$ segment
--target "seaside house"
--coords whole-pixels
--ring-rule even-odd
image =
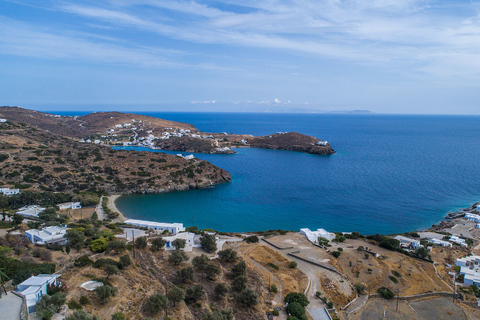
[[[480,215],[471,213],[466,213],[465,215],[465,219],[469,220],[467,221],[472,221],[478,223],[480,222]]]
[[[399,241],[400,241],[400,247],[405,248],[418,249],[420,246],[420,240],[418,240],[406,237],[399,235],[393,238]]]
[[[435,245],[439,245],[445,247],[452,247],[452,243],[447,241],[442,240],[431,237],[426,237],[426,238],[429,242],[434,244]]]
[[[318,243],[318,238],[324,238],[330,241],[335,238],[334,237],[333,235],[322,228],[315,230],[317,231],[312,231],[308,228],[303,228],[299,231],[303,234],[304,234],[309,241],[316,244]]]
[[[163,223],[148,221],[132,219],[129,219],[124,222],[127,224],[133,225],[139,227],[143,227],[157,231],[162,232],[166,230],[174,234],[176,234],[185,230],[182,223]]]
[[[467,256],[469,257],[460,258],[456,260],[456,266],[460,266],[460,275],[464,275],[464,284],[469,285],[480,285],[480,269],[479,271],[480,264],[480,256]]]
[[[7,119],[1,118],[0,119],[0,123],[4,123],[7,122]]]
[[[62,275],[44,274],[40,274],[36,276],[32,276],[17,286],[17,292],[26,298],[27,309],[29,314],[36,311],[35,307],[37,302],[40,300],[42,295],[47,294],[47,286],[53,284],[57,285],[57,278]]]
[[[460,245],[466,247],[468,246],[465,241],[465,239],[459,238],[459,237],[455,235],[453,236],[448,240],[450,241]]]
[[[0,193],[6,196],[10,196],[13,195],[18,194],[20,193],[20,189],[1,188],[0,189]]]
[[[18,209],[17,214],[27,217],[38,217],[38,214],[46,209],[37,205],[29,205],[31,206],[26,206]]]
[[[193,233],[187,232],[183,232],[177,234],[173,236],[163,238],[166,242],[165,249],[168,250],[176,250],[175,246],[173,246],[172,242],[177,239],[183,239],[186,241],[186,245],[184,249],[184,251],[188,252],[192,251],[194,246],[198,247],[202,245],[196,245],[195,240],[195,234]]]
[[[65,203],[61,203],[56,206],[59,208],[59,210],[72,209],[81,209],[82,207],[80,202],[67,202]]]
[[[67,243],[67,239],[65,239],[66,229],[56,226],[50,226],[42,229],[43,230],[32,229],[25,231],[25,238],[34,244],[44,245],[47,244],[54,244],[63,245]]]

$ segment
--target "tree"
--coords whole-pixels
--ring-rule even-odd
[[[166,244],[166,240],[165,240],[161,237],[157,237],[152,240],[151,250],[154,252],[158,251],[164,248],[165,244]]]
[[[245,288],[246,290],[248,278],[245,276],[238,276],[236,277],[235,277],[232,283],[232,287],[234,290],[239,292],[244,290]]]
[[[209,264],[205,269],[205,273],[207,277],[207,279],[211,280],[215,280],[216,275],[220,274],[220,269],[217,265],[211,264]]]
[[[110,275],[114,275],[118,273],[119,271],[118,267],[114,265],[108,264],[107,263],[104,267],[104,270],[107,275],[106,280]]]
[[[181,262],[186,261],[188,260],[188,256],[182,251],[173,251],[173,252],[169,254],[168,259],[169,262],[175,265],[179,265]]]
[[[15,213],[15,215],[14,213],[12,217],[12,221],[15,227],[16,226],[17,226],[21,224],[24,218],[23,216]]]
[[[399,248],[400,242],[399,240],[387,238],[379,242],[379,246],[393,251],[397,250]]]
[[[103,237],[99,237],[101,238],[94,240],[90,242],[90,249],[94,252],[101,252],[105,251],[108,243],[108,239]]]
[[[230,248],[223,250],[218,252],[218,255],[221,261],[226,263],[235,262],[238,260],[238,256],[236,251]]]
[[[274,284],[272,284],[270,288],[270,292],[275,293],[279,292],[278,291],[277,286]]]
[[[214,291],[217,297],[223,297],[227,294],[229,290],[228,286],[224,283],[219,283],[215,286]]]
[[[259,240],[258,236],[254,235],[250,236],[249,236],[245,238],[244,237],[244,241],[248,243],[258,243],[259,241]]]
[[[195,285],[188,288],[187,287],[186,294],[186,300],[189,302],[196,302],[196,301],[201,299],[205,292],[203,285]]]
[[[209,263],[209,258],[204,254],[199,255],[201,256],[197,256],[192,259],[192,265],[199,270],[203,270],[202,271],[206,268]]]
[[[95,210],[90,219],[93,221],[99,220],[98,219],[98,215],[96,211]]]
[[[66,317],[65,320],[100,320],[99,318],[95,316],[91,316],[89,313],[84,310],[75,310],[73,314]]]
[[[112,315],[112,320],[125,320],[125,314],[124,316],[123,312],[120,311],[116,312],[116,313]]]
[[[292,269],[296,268],[298,264],[297,263],[296,261],[291,261],[289,264],[289,268],[293,268]]]
[[[183,289],[175,286],[176,287],[171,288],[167,296],[169,300],[169,301],[173,302],[175,308],[176,303],[182,301],[184,298],[185,300],[185,293]]]
[[[429,257],[429,254],[427,248],[426,248],[422,246],[423,247],[418,248],[416,251],[416,255],[421,258],[424,258],[425,259]]]
[[[125,241],[121,240],[111,240],[113,241],[109,241],[106,247],[106,251],[108,252],[112,250],[116,252],[117,254],[123,252],[125,249],[126,251],[126,245]]]
[[[115,287],[108,285],[104,285],[95,289],[95,294],[96,292],[97,297],[100,301],[101,304],[103,304],[107,303],[110,297],[112,297],[116,296],[117,290]]]
[[[305,315],[305,308],[300,303],[296,302],[293,302],[289,303],[286,309],[286,312],[291,315],[296,317],[299,318],[303,315]]]
[[[332,254],[335,258],[338,258],[341,254],[341,252],[339,251],[333,251]]]
[[[377,290],[378,294],[379,292],[383,297],[384,298],[388,300],[394,298],[394,294],[390,289],[385,287],[382,287]]]
[[[188,267],[177,271],[177,272],[176,276],[177,280],[183,283],[189,281],[193,282],[195,278],[194,276],[194,272],[192,267]]]
[[[250,289],[248,289],[243,291],[237,296],[237,300],[245,306],[248,307],[250,307],[257,304],[258,302],[258,294],[254,291]]]
[[[187,240],[178,238],[172,241],[172,244],[175,248],[175,250],[180,250],[186,247],[186,241]]]
[[[123,269],[127,267],[132,264],[132,261],[130,255],[126,254],[122,256],[121,256],[118,264],[119,268]]]
[[[242,261],[240,262],[232,268],[232,277],[234,278],[238,276],[246,275],[246,265],[245,261]]]
[[[289,303],[296,302],[300,303],[303,307],[304,307],[308,306],[309,302],[306,296],[303,294],[302,293],[290,292],[284,299],[284,301]]]
[[[214,235],[206,234],[200,238],[200,242],[202,246],[206,251],[210,252],[214,252],[218,249],[217,248],[215,237]]]
[[[147,247],[147,238],[145,237],[140,237],[136,239],[135,240],[135,247],[139,249],[143,249]]]
[[[66,252],[68,256],[71,250],[70,244],[67,244],[65,248],[65,252]]]
[[[158,293],[159,294],[154,294],[149,297],[146,301],[144,305],[145,312],[149,314],[154,315],[158,314],[163,308],[163,310],[167,310],[168,306],[168,299],[167,297],[163,295]]]
[[[42,295],[41,299],[36,303],[36,315],[41,319],[49,320],[54,314],[54,312],[50,304],[50,296],[46,295]]]

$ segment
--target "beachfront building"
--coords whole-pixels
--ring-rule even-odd
[[[54,244],[63,245],[67,243],[67,239],[65,239],[66,229],[56,226],[51,226],[41,229],[43,230],[32,229],[25,231],[25,238],[34,244],[38,244],[42,245],[49,244]]]
[[[452,247],[452,243],[447,241],[442,240],[431,237],[426,237],[426,238],[429,242],[434,244],[435,245],[439,245],[445,247]]]
[[[393,238],[399,241],[400,241],[400,247],[405,248],[418,249],[420,246],[420,240],[418,240],[414,239],[399,235]]]
[[[194,233],[186,232],[182,232],[172,236],[162,238],[166,241],[165,249],[168,250],[175,250],[176,248],[172,244],[174,240],[179,239],[183,239],[186,241],[186,245],[184,249],[184,251],[189,252],[191,252],[196,243],[195,242],[195,235]]]
[[[0,189],[0,194],[2,194],[6,196],[11,196],[17,194],[21,193],[20,192],[20,189],[1,188]]]
[[[465,219],[469,220],[467,221],[472,221],[478,223],[480,222],[480,215],[471,213],[466,213],[465,215]]]
[[[33,313],[36,311],[35,307],[37,302],[40,300],[42,295],[47,294],[47,286],[52,284],[57,285],[57,279],[61,275],[45,274],[40,274],[36,276],[32,276],[23,282],[18,285],[16,291],[20,294],[25,297],[27,306],[28,314]]]
[[[32,205],[30,206],[26,206],[18,209],[17,214],[27,217],[38,217],[38,215],[39,213],[44,211],[46,209],[37,205]]]
[[[465,247],[469,246],[468,245],[465,241],[465,239],[459,238],[459,237],[455,235],[453,236],[448,240],[450,241]]]
[[[162,232],[166,230],[174,234],[176,234],[185,230],[182,223],[163,223],[148,221],[132,219],[129,219],[124,222],[127,224],[133,225],[139,227],[144,227],[149,229],[153,229],[153,230]]]
[[[313,243],[317,244],[319,238],[324,238],[330,241],[334,239],[334,235],[333,235],[322,228],[315,230],[317,231],[312,231],[308,228],[304,228],[300,229],[300,232],[305,235],[308,240]]]
[[[61,203],[56,206],[60,209],[58,210],[73,209],[81,209],[82,207],[80,203],[81,202],[67,202],[65,203]]]
[[[464,275],[464,284],[469,285],[480,285],[480,269],[479,271],[480,264],[480,256],[467,256],[469,257],[460,258],[456,260],[456,266],[460,266],[460,275]]]

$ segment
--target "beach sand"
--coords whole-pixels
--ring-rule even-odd
[[[123,215],[121,211],[117,209],[115,202],[121,195],[112,195],[108,197],[108,202],[107,207],[114,212],[116,212],[118,213],[118,217],[113,220],[113,222],[119,222],[121,223],[129,219]]]

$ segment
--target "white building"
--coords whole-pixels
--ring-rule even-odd
[[[460,258],[456,260],[456,266],[460,266],[460,275],[464,275],[464,284],[471,285],[475,284],[476,286],[480,285],[480,272],[479,268],[480,264],[480,256],[467,256],[469,257]]]
[[[189,155],[183,157],[186,158],[184,159],[191,160],[195,158],[196,157],[192,154]]]
[[[13,195],[18,194],[20,193],[20,189],[1,188],[0,189],[0,193],[6,196],[10,196]]]
[[[162,232],[166,230],[174,234],[176,234],[180,232],[185,230],[182,223],[163,223],[148,221],[130,219],[125,221],[126,224],[128,224],[140,227],[144,227],[158,231]]]
[[[17,209],[19,210],[15,213],[28,217],[38,217],[38,215],[39,213],[44,211],[46,209],[37,205],[30,205],[32,206],[27,206]]]
[[[400,241],[400,247],[403,247],[417,249],[420,247],[420,240],[413,239],[399,235],[394,238],[395,239],[399,241]]]
[[[447,241],[442,240],[431,237],[426,237],[427,240],[435,245],[439,245],[445,247],[452,247],[452,243],[451,243]]]
[[[450,241],[458,244],[462,246],[466,247],[468,246],[465,241],[465,239],[459,238],[460,237],[453,235],[455,236],[453,236],[448,240]]]
[[[480,222],[480,215],[470,213],[466,213],[465,215],[465,219],[478,223]]]
[[[42,295],[47,294],[47,286],[53,284],[57,285],[57,279],[61,275],[45,274],[40,274],[36,276],[32,276],[17,286],[17,292],[26,298],[28,313],[33,313],[36,311],[35,307],[36,303],[40,300]]]
[[[25,238],[34,244],[52,244],[56,243],[60,245],[66,244],[67,239],[65,239],[66,229],[56,226],[51,226],[41,229],[43,230],[32,229],[25,231]]]
[[[305,235],[310,242],[314,243],[318,243],[318,238],[324,238],[330,241],[334,239],[334,235],[333,235],[322,228],[315,230],[317,231],[312,231],[308,228],[304,228],[300,229],[300,232]]]
[[[0,119],[0,123],[4,123],[7,122],[7,119],[1,118]]]
[[[168,250],[175,250],[176,248],[172,244],[174,240],[179,239],[183,239],[186,241],[186,245],[184,249],[184,251],[188,252],[192,251],[195,244],[195,234],[193,233],[187,232],[183,232],[177,234],[173,236],[162,238],[167,241],[166,242],[165,249]]]
[[[328,144],[328,141],[318,141],[316,144],[318,145],[325,146]]]
[[[81,202],[67,202],[65,203],[61,203],[56,206],[60,209],[58,210],[71,209],[81,209],[82,207],[80,203]]]

